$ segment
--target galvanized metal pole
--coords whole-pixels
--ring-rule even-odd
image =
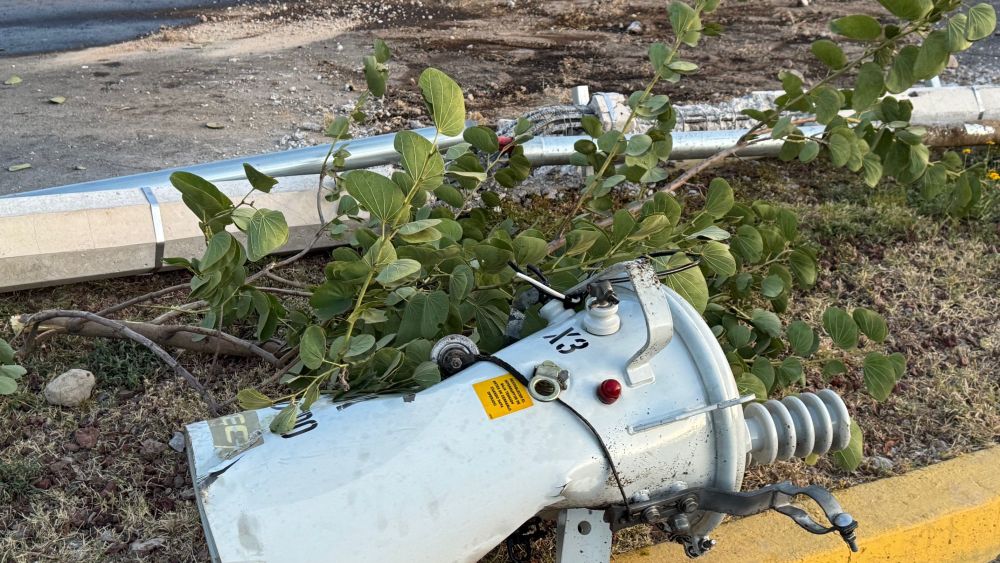
[[[157,171],[23,192],[0,197],[15,197],[60,194],[170,186],[169,177],[173,172],[182,171],[191,172],[213,182],[245,179],[244,163],[248,163],[263,173],[277,177],[319,174],[324,161],[331,148],[330,143],[317,146],[178,167]],[[396,132],[369,137],[336,142],[336,148],[347,148],[350,154],[345,163],[345,169],[358,169],[387,164],[398,161],[399,157],[394,148],[393,143]],[[462,136],[448,136],[440,135],[437,143],[443,150],[463,141]],[[412,130],[429,140],[434,138],[437,129],[430,127]],[[467,126],[476,124],[470,121]]]

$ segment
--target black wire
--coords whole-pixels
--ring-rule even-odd
[[[578,411],[572,406],[558,397],[556,400],[572,412],[589,430],[593,435],[598,443],[607,461],[623,500],[626,509],[629,509],[629,501],[611,453],[601,437],[597,429]],[[529,384],[529,379],[510,364],[504,360],[495,356],[486,354],[476,354],[475,359],[481,361],[486,361],[494,364],[502,368],[522,382],[526,388]]]

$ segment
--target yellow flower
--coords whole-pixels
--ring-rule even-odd
[[[987,177],[991,180],[996,181],[1000,180],[1000,173],[999,173],[995,170],[990,170],[987,175]]]
[[[994,140],[990,140],[985,144],[990,145],[994,145],[996,144]]]
[[[964,154],[971,154],[972,152],[973,151],[969,148],[966,148],[962,150],[963,155]]]

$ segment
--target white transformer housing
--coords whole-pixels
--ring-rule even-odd
[[[849,419],[840,399],[831,392],[789,405],[774,400],[745,417],[741,399],[724,353],[702,318],[684,299],[648,275],[643,264],[627,263],[612,273],[629,275],[614,284],[619,304],[579,312],[563,311],[558,301],[549,302],[544,311],[554,324],[496,353],[496,357],[529,378],[544,361],[553,363],[564,376],[557,401],[541,400],[505,367],[481,360],[437,385],[413,395],[381,397],[339,404],[320,399],[284,437],[266,431],[278,408],[249,411],[186,427],[199,508],[214,559],[221,561],[349,561],[428,563],[476,561],[531,517],[551,509],[600,508],[623,503],[622,490],[633,501],[699,486],[738,492],[749,459],[766,462],[845,446]],[[702,537],[721,522],[721,514],[698,510],[690,515],[691,533]],[[620,383],[620,397],[608,404],[597,391],[608,379]],[[618,330],[607,333],[607,317],[618,316]],[[619,475],[613,476],[609,455]]]

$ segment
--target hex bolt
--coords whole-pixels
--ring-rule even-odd
[[[698,503],[695,499],[691,497],[687,497],[679,503],[679,509],[684,513],[690,513],[695,511],[698,507]]]
[[[661,518],[659,509],[655,506],[651,506],[646,508],[642,513],[643,520],[647,523],[653,523],[659,521]]]

